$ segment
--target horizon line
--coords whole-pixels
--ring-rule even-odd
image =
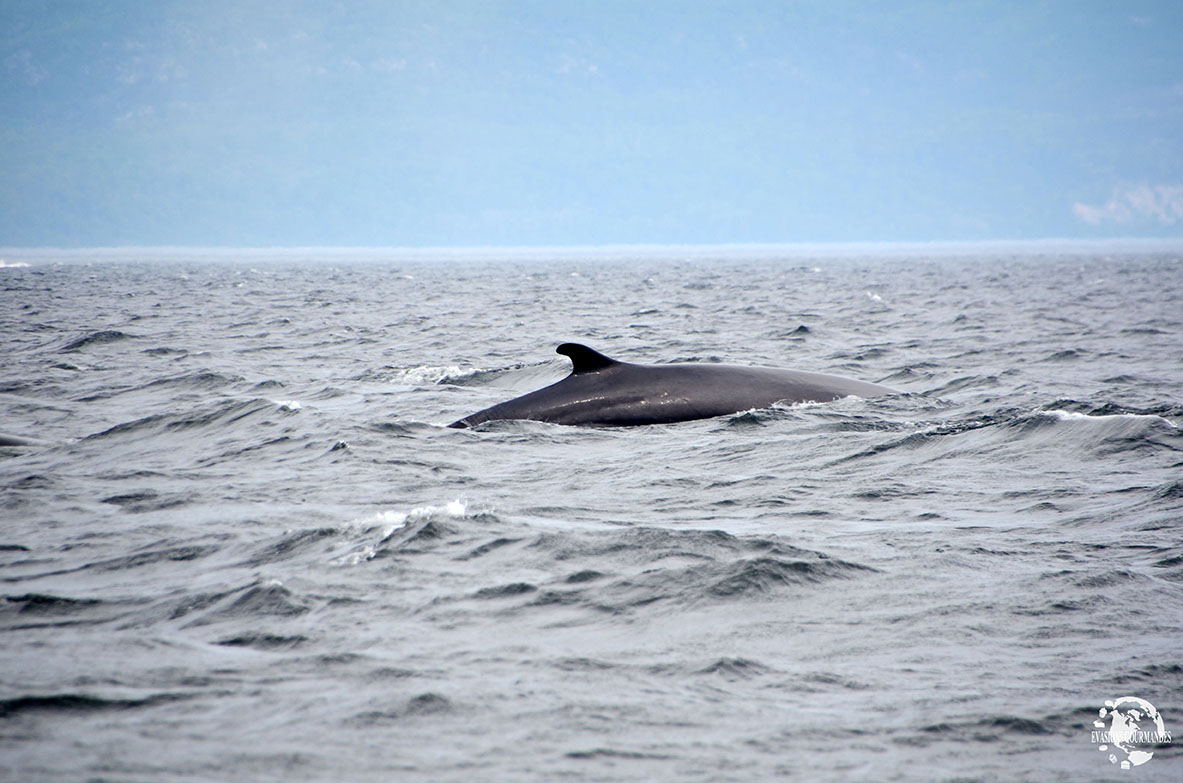
[[[555,244],[523,245],[146,245],[0,246],[0,262],[5,254],[28,257],[61,254],[73,255],[88,253],[106,255],[142,252],[167,253],[307,253],[417,255],[442,258],[516,255],[530,257],[546,254],[574,255],[578,256],[631,253],[648,256],[678,254],[700,255],[725,252],[744,255],[762,255],[773,253],[829,255],[856,252],[884,255],[925,251],[951,254],[984,250],[1083,250],[1092,249],[1183,250],[1183,237],[1122,237],[1088,238],[1047,237],[1031,239],[801,241],[779,242]]]

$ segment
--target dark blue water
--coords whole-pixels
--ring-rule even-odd
[[[0,273],[0,432],[37,441],[0,451],[0,780],[416,780],[973,780],[1181,780],[1181,741],[1158,745],[1150,761],[1124,773],[1090,737],[1103,702],[1129,695],[1154,703],[1171,732],[1183,732],[1183,263],[1179,253],[1034,252],[967,251],[942,257],[655,251],[425,259],[376,251],[142,251],[9,254]],[[553,350],[577,340],[627,362],[714,361],[822,371],[889,384],[905,395],[778,408],[689,423],[622,429],[582,429],[519,421],[447,430],[454,419],[564,377],[570,364]]]

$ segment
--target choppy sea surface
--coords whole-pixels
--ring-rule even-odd
[[[1183,253],[1079,251],[926,254],[628,253],[434,257],[382,251],[141,251],[8,254],[0,271],[0,432],[36,441],[0,450],[0,779],[7,781],[401,781],[1112,780],[1183,780],[1183,737],[1149,747],[1153,757],[1129,772],[1092,732],[1106,701],[1132,696],[1152,703],[1175,736],[1183,727]],[[553,349],[570,340],[630,362],[727,362],[828,372],[893,385],[901,396],[776,408],[681,424],[595,430],[516,421],[448,430],[451,420],[565,377],[570,364]]]

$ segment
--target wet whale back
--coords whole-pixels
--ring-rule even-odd
[[[894,393],[893,389],[872,383],[816,373],[771,368],[708,364],[640,365],[617,361],[580,344],[564,343],[556,351],[572,359],[572,373],[560,382],[472,414],[453,423],[451,427],[470,427],[486,421],[505,419],[527,419],[559,424],[589,426],[625,426],[677,422],[721,416],[756,408],[766,408],[778,402],[826,402],[850,395],[868,397]]]

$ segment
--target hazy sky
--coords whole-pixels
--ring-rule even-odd
[[[0,246],[157,245],[493,245],[865,241],[1183,236],[1183,2],[792,2],[629,2],[545,0],[541,2],[146,0],[141,2],[1,0],[0,16]]]

